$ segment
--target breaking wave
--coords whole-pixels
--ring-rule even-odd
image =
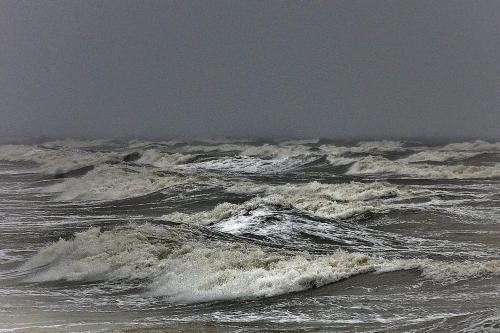
[[[380,141],[361,141],[355,145],[347,146],[342,146],[331,144],[324,144],[319,147],[319,150],[325,153],[330,155],[337,156],[345,154],[364,154],[375,153],[375,154],[391,152],[398,152],[405,151],[407,148],[404,147],[404,143],[400,141],[393,141],[384,140]]]
[[[397,160],[399,163],[404,162],[410,163],[423,162],[437,162],[454,161],[458,161],[470,158],[478,155],[483,152],[473,152],[451,151],[423,151],[411,155],[405,158]]]
[[[65,201],[80,200],[113,200],[122,199],[140,196],[155,192],[167,188],[183,184],[208,183],[207,178],[183,175],[178,173],[167,173],[144,168],[119,165],[112,165],[104,164],[98,166],[81,177],[75,178],[68,178],[61,182],[43,188],[44,192],[57,194],[56,199]]]
[[[405,163],[397,160],[395,161],[378,156],[367,156],[353,163],[347,171],[347,175],[360,175],[383,174],[404,176],[422,178],[447,179],[463,179],[486,178],[500,177],[500,164],[496,163],[492,165],[479,166],[471,165],[447,165],[415,164]]]
[[[42,173],[52,175],[66,172],[90,165],[100,164],[106,162],[117,162],[122,160],[124,154],[113,152],[91,152],[83,150],[73,149],[60,149],[44,148],[40,146],[16,145],[4,145],[0,147],[0,160],[15,162],[33,162],[39,164],[38,171]]]
[[[88,281],[132,279],[142,281],[147,294],[164,296],[175,302],[194,302],[229,299],[263,297],[299,291],[323,286],[357,274],[372,272],[385,272],[398,270],[421,269],[423,277],[446,283],[488,275],[500,275],[500,261],[474,262],[443,262],[427,259],[398,259],[390,260],[358,253],[337,252],[327,255],[317,255],[265,248],[253,244],[218,241],[214,240],[209,242],[194,230],[148,224],[137,225],[132,224],[106,231],[95,228],[76,234],[72,240],[61,240],[41,250],[20,268],[31,272],[24,280],[30,282],[38,282],[62,280],[73,281]]]
[[[388,174],[422,178],[466,179],[499,177],[500,171],[498,156],[500,143],[492,143],[481,140],[429,147],[418,145],[409,145],[399,141],[368,141],[350,145],[321,144],[317,140],[307,141],[257,144],[228,142],[218,144],[209,142],[193,145],[180,141],[153,142],[147,141],[130,141],[125,146],[105,140],[81,141],[67,139],[43,143],[38,145],[0,145],[0,160],[15,162],[32,162],[38,164],[37,171],[49,175],[55,175],[68,172],[84,167],[93,167],[106,163],[110,164],[122,163],[132,151],[138,158],[128,162],[170,171],[174,170],[190,172],[212,171],[225,173],[264,174],[282,173],[298,169],[320,159],[325,156],[332,166],[350,166],[347,175]],[[467,163],[457,164],[484,153],[492,155],[474,164]]]
[[[164,169],[173,168],[177,165],[189,162],[195,158],[195,155],[176,153],[172,153],[162,152],[158,150],[154,149],[147,149],[141,153],[140,158],[135,163],[149,165],[160,168]]]
[[[182,167],[183,170],[191,170],[193,171],[200,170],[219,171],[233,173],[242,173],[255,174],[259,173],[264,174],[280,173],[292,170],[318,159],[317,157],[309,156],[303,156],[287,157],[267,159],[247,156],[237,156],[235,157],[223,157],[218,159],[206,161],[187,164]]]
[[[185,213],[177,212],[162,216],[167,220],[177,222],[201,224],[208,224],[228,217],[242,210],[254,209],[260,206],[275,205],[286,207],[292,207],[302,212],[314,216],[333,219],[338,218],[346,218],[369,212],[383,211],[389,208],[378,199],[389,199],[395,197],[401,198],[415,196],[426,192],[406,186],[399,186],[381,182],[363,183],[354,182],[341,184],[324,184],[317,182],[297,185],[291,184],[271,186],[267,185],[255,185],[251,183],[239,183],[226,187],[226,191],[234,193],[261,193],[261,195],[241,204],[221,203],[210,211],[194,213]]]
[[[481,140],[477,140],[473,141],[457,143],[451,143],[446,145],[441,148],[441,150],[448,151],[473,151],[480,152],[491,151],[495,151],[500,150],[500,142],[489,142]]]

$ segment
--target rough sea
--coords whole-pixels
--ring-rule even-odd
[[[274,141],[216,140],[194,141],[82,141],[70,139],[29,144],[5,144],[0,146],[0,332],[500,332],[500,142],[481,141],[434,143],[387,141],[340,142],[325,140]]]

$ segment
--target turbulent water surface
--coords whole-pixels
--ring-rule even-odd
[[[262,142],[240,141],[159,142],[135,141],[128,142],[63,140],[33,144],[0,145],[0,331],[181,331],[200,332],[269,331],[328,332],[335,331],[494,332],[500,329],[500,143],[481,141],[434,144],[386,141],[340,143],[321,140]]]

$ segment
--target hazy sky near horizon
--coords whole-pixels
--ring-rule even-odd
[[[31,1],[1,0],[0,5],[0,136],[57,137],[222,137],[413,137],[417,136],[500,137],[500,1],[435,1],[418,0],[396,1],[219,1],[75,1]]]

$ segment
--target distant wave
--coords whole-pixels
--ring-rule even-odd
[[[120,143],[107,140],[81,141],[67,139],[32,145],[0,145],[0,160],[31,163],[29,171],[64,178],[61,182],[44,188],[44,192],[55,193],[58,200],[114,200],[143,195],[181,184],[192,183],[215,184],[227,188],[232,186],[225,175],[238,176],[278,175],[296,171],[305,167],[316,166],[326,174],[362,177],[391,177],[441,179],[471,179],[500,177],[499,144],[482,141],[463,142],[431,147],[395,141],[367,141],[349,145],[324,144],[317,140],[305,141],[285,141],[274,143],[230,142],[198,142],[194,144],[174,140],[162,142],[144,141],[132,141]],[[327,207],[332,208],[334,204],[330,203],[312,210],[325,212]],[[273,193],[276,201],[288,201],[276,196],[284,193]],[[361,208],[352,206],[352,211],[357,211]],[[327,169],[328,164],[333,168],[341,169]]]
[[[463,179],[486,178],[500,177],[500,163],[495,163],[491,165],[478,166],[476,165],[463,165],[459,164],[451,165],[441,165],[421,164],[407,163],[408,160],[404,161],[394,161],[383,157],[375,156],[366,156],[353,163],[353,164],[346,173],[350,175],[357,175],[384,174],[420,178],[445,179]]]
[[[167,188],[183,184],[210,183],[210,179],[194,176],[184,175],[177,173],[164,173],[154,170],[138,167],[103,164],[90,171],[86,174],[80,177],[74,178],[68,178],[61,182],[43,188],[43,192],[57,194],[56,199],[65,201],[78,200],[113,200],[129,198],[145,195]]]
[[[32,162],[38,164],[37,172],[52,175],[67,172],[84,166],[100,164],[106,162],[117,162],[121,160],[124,154],[116,152],[96,152],[77,149],[70,149],[62,148],[58,149],[52,148],[45,148],[44,145],[35,146],[23,145],[4,145],[0,147],[0,160],[15,162]]]

